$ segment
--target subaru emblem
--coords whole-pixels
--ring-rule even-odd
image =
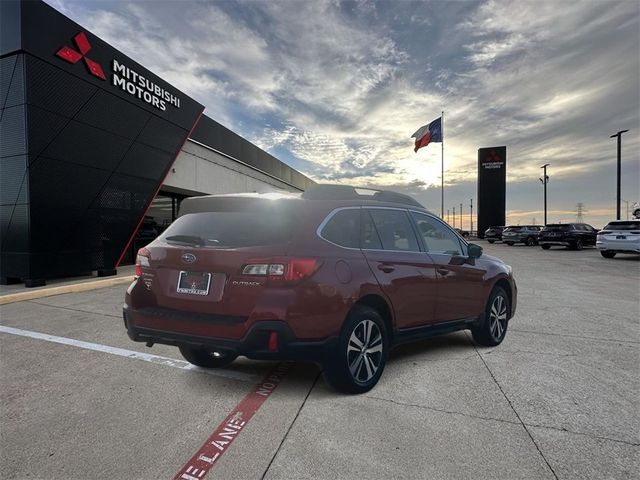
[[[195,255],[190,253],[187,253],[182,255],[182,260],[187,263],[194,263],[196,259],[196,257]]]

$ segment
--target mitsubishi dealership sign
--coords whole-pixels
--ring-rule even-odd
[[[180,99],[139,73],[114,59],[112,63],[112,84],[119,87],[124,91],[163,111],[165,111],[168,104],[180,109]]]

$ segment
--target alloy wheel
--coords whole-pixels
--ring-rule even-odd
[[[358,323],[352,332],[347,345],[347,359],[349,370],[354,380],[359,383],[367,383],[374,377],[382,362],[383,348],[383,337],[377,324],[371,320],[365,319]]]
[[[492,303],[490,311],[490,333],[494,340],[499,341],[502,337],[506,329],[507,317],[507,303],[502,295],[497,295]]]

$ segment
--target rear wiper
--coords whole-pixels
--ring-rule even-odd
[[[197,236],[187,235],[174,235],[165,238],[166,241],[172,242],[183,243],[198,246],[204,246],[206,241]]]

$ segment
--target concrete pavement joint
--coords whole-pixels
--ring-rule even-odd
[[[278,447],[276,451],[269,462],[260,479],[263,480],[281,449],[293,426],[297,420],[300,414],[317,382],[321,375],[322,371],[320,371],[316,376],[297,412],[293,420],[289,426]]]
[[[408,403],[395,400],[367,395],[363,395],[363,397],[375,400],[392,403],[401,406],[412,407],[429,410],[441,413],[460,416],[482,420],[500,422],[515,425],[520,425],[520,422],[492,417],[485,417],[461,412],[442,409],[425,405]]]
[[[640,344],[640,341],[625,340],[619,339],[611,339],[599,337],[593,337],[570,334],[566,334],[554,332],[538,332],[526,330],[514,329],[509,329],[510,332],[523,333],[552,336],[559,337],[567,337],[583,339],[596,341],[611,342],[624,344],[625,343],[633,345],[625,345],[623,346],[631,347]]]
[[[527,427],[527,426],[522,420],[520,416],[510,400],[502,388],[477,348],[474,343],[474,348],[477,354],[483,363],[488,372],[505,399],[516,416],[537,450],[540,455],[548,467],[556,480],[558,480],[558,476],[551,465],[542,452],[540,448]]]
[[[37,302],[33,300],[29,300],[26,302],[36,304],[42,306],[55,308],[67,310],[76,312],[81,313],[86,313],[115,318],[122,319],[122,316],[117,315],[113,315],[105,313],[97,313],[94,311],[76,309],[68,307],[43,303]]]

